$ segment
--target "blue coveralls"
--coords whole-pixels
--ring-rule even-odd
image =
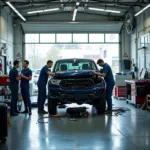
[[[111,67],[106,63],[105,63],[103,67],[103,68],[102,72],[107,75],[105,77],[105,79],[104,77],[106,84],[106,94],[107,106],[108,106],[107,110],[112,110],[112,93],[115,83]]]
[[[48,75],[47,72],[50,71],[48,67],[46,66],[45,66],[41,69],[39,78],[37,83],[38,87],[38,110],[44,110],[44,106],[46,99],[46,87],[48,79]]]
[[[31,106],[30,93],[30,89],[29,80],[27,80],[23,78],[21,78],[21,85],[20,83],[21,91],[25,107],[25,110],[28,111],[28,110],[31,111]],[[28,77],[32,76],[32,72],[28,67],[27,69],[24,69],[21,71],[21,75],[22,74],[27,77]]]
[[[18,95],[19,81],[15,79],[17,78],[15,77],[18,77],[18,70],[14,67],[10,70],[9,74],[10,82],[11,97],[11,108],[10,113],[17,113],[18,112],[17,107]]]

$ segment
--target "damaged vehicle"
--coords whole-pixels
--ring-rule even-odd
[[[81,104],[85,104],[83,103],[90,104],[94,106],[95,106],[98,114],[104,113],[106,106],[105,93],[106,85],[104,79],[96,75],[91,71],[95,70],[99,71],[94,61],[90,59],[63,59],[57,61],[54,66],[53,71],[56,75],[52,76],[48,83],[48,108],[49,114],[56,114],[57,112],[57,105],[74,103]]]

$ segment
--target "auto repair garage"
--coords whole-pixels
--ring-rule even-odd
[[[62,150],[70,149],[117,150],[150,150],[150,90],[150,19],[150,0],[134,0],[130,1],[124,0],[36,0],[1,0],[0,3],[0,121],[0,149],[3,150]]]

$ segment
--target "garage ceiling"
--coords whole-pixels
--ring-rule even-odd
[[[61,13],[65,11],[69,11],[71,12],[75,6],[77,1],[80,2],[81,11],[85,13],[97,14],[101,15],[112,16],[116,16],[121,17],[123,16],[129,11],[136,7],[143,7],[150,1],[148,0],[129,0],[131,1],[123,0],[102,0],[104,1],[98,0],[9,0],[21,13],[22,15],[31,17],[36,15],[40,16],[39,15],[49,14],[53,12],[48,12],[32,14],[29,14],[26,12],[33,11],[48,9],[55,8],[59,8],[59,10],[55,12],[57,13]],[[89,10],[89,7],[100,8],[98,9],[121,11],[121,13],[115,13],[99,11],[95,11]],[[7,0],[3,0],[1,1],[5,1]]]
[[[129,0],[131,1],[123,0],[69,0],[9,0],[20,13],[25,17],[27,21],[24,23],[22,23],[22,27],[25,33],[32,33],[37,32],[41,33],[54,32],[105,32],[120,32],[120,30],[124,21],[125,17],[126,14],[130,11],[137,10],[135,9],[140,9],[145,6],[147,5],[147,4],[150,0]],[[72,21],[74,9],[75,9],[77,2],[80,2],[79,8],[76,17],[76,23],[68,23]],[[105,10],[120,11],[120,13],[116,13],[104,11],[95,11],[88,9],[92,7]],[[52,9],[54,8],[59,8],[59,10],[55,11],[44,11],[42,10],[48,9]],[[28,14],[28,12],[38,11],[41,10],[44,12],[40,13]],[[17,19],[19,17],[15,15]],[[6,2],[6,0],[1,1]],[[57,22],[57,23],[53,23],[53,22]],[[66,22],[66,23],[62,23],[62,22]]]
[[[87,32],[101,33],[102,32],[115,33],[119,33],[121,29],[123,23],[121,22],[111,22],[111,24],[107,22],[103,23],[93,23],[95,24],[89,23],[57,23],[45,23],[47,24],[39,23],[22,23],[22,26],[25,33],[50,33],[54,32],[57,33],[61,33],[63,31],[64,33],[69,32]]]

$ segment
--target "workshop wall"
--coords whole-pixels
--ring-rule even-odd
[[[123,67],[124,69],[123,64],[123,60],[131,60],[130,53],[130,37],[127,33],[124,25],[123,24],[122,29],[120,33],[120,71],[123,71]]]
[[[14,42],[13,42],[14,40],[13,33],[14,35],[13,22],[12,14],[10,13],[10,9],[7,7],[2,8],[1,6],[0,11],[0,48],[2,45],[2,43],[6,43],[7,51],[6,50],[7,57],[7,61],[10,62],[10,60],[12,64],[13,60],[13,57],[14,53],[13,55],[14,47]],[[7,68],[7,73],[9,70],[9,65]]]
[[[14,23],[15,24],[14,33],[14,58],[15,60],[19,60],[20,62],[20,66],[22,66],[22,61],[24,58],[24,42],[23,44],[24,38],[24,32],[23,32],[20,20],[17,19]],[[20,68],[21,70],[21,67]]]
[[[137,25],[136,30],[130,37],[130,52],[131,58],[135,63],[138,67],[140,72],[140,70],[143,66],[144,67],[150,68],[150,8],[148,9],[137,17],[136,20]],[[149,37],[148,41],[149,42],[144,44],[141,40],[144,39],[145,36]],[[145,51],[145,55],[144,53],[144,49],[141,47],[146,47]]]

